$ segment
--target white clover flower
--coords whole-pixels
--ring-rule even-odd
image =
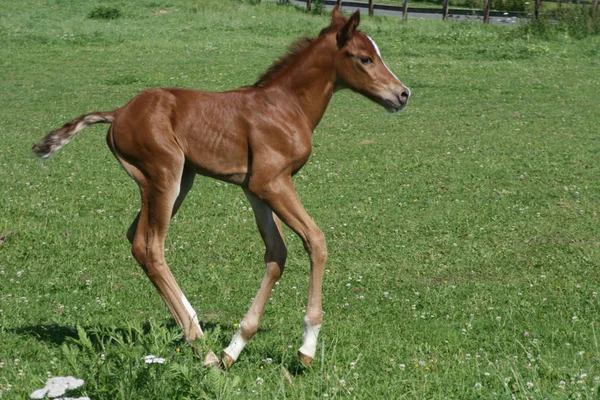
[[[566,385],[566,382],[563,380],[561,380],[558,385],[559,388],[561,389],[565,389]]]
[[[532,389],[534,385],[532,382],[527,382],[526,385],[528,389]]]
[[[482,383],[480,382],[476,382],[474,386],[475,389],[479,391],[482,389]]]
[[[259,385],[263,385],[264,381],[265,380],[261,377],[258,377],[256,380],[256,384]]]
[[[148,355],[144,357],[144,362],[147,364],[163,364],[165,363],[165,359],[163,358],[157,357],[153,355]]]

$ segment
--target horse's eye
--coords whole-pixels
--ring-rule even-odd
[[[371,63],[374,61],[369,57],[360,57],[360,60],[363,65],[366,65]]]

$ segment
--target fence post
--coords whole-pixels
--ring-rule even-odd
[[[373,16],[374,12],[374,0],[369,0],[369,4],[368,5],[369,9],[368,14],[369,12],[369,16]]]
[[[543,3],[543,1],[541,0],[535,0],[535,9],[534,13],[535,19],[539,19],[539,13],[542,7]]]
[[[449,0],[443,0],[443,10],[442,17],[443,15],[443,20],[446,21],[448,16]]]
[[[599,2],[598,0],[594,0],[593,5],[593,13],[595,17],[598,13],[598,6]]]
[[[403,5],[403,17],[402,15],[403,22],[406,22],[407,20],[408,4],[408,0],[404,0]]]
[[[309,12],[311,11],[311,6],[312,0],[307,0],[307,2],[306,11]]]
[[[484,18],[483,22],[487,24],[489,23],[490,13],[490,5],[491,1],[489,0],[485,0],[484,3]]]
[[[340,10],[341,10],[342,6],[342,0],[337,0],[337,5]]]

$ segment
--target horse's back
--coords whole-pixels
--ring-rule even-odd
[[[186,164],[200,174],[218,177],[236,182],[243,180],[248,168],[249,161],[248,150],[248,136],[249,128],[246,116],[245,96],[238,92],[229,92],[217,93],[177,88],[160,88],[145,90],[137,95],[119,110],[113,123],[114,141],[118,149],[127,158],[144,158],[141,153],[147,152],[149,157],[152,153],[179,152],[184,155]]]

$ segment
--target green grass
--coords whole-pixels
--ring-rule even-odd
[[[47,376],[72,375],[87,381],[78,393],[95,399],[186,398],[314,398],[319,397],[437,399],[501,398],[534,399],[598,398],[600,379],[599,335],[600,289],[600,140],[597,132],[600,121],[600,38],[594,37],[575,41],[560,33],[547,42],[526,36],[522,28],[429,21],[363,17],[361,28],[376,39],[388,65],[414,93],[408,108],[398,115],[388,115],[382,108],[349,91],[336,94],[313,139],[314,149],[309,162],[294,181],[307,209],[326,234],[330,254],[324,281],[324,325],[313,368],[303,371],[294,357],[301,340],[309,264],[299,240],[287,229],[289,254],[287,270],[270,299],[260,330],[230,372],[203,369],[200,353],[225,347],[263,278],[262,245],[246,200],[238,188],[201,177],[169,229],[167,260],[205,326],[206,340],[193,345],[185,344],[158,294],[131,257],[124,234],[139,207],[137,188],[120,168],[103,141],[106,126],[92,126],[47,163],[39,163],[30,153],[31,144],[64,122],[88,111],[114,109],[146,87],[179,86],[221,91],[252,83],[298,36],[317,34],[329,17],[307,15],[294,7],[233,1],[109,1],[105,5],[119,9],[119,19],[89,19],[95,3],[63,0],[8,2],[0,0],[0,140],[0,233],[13,232],[0,247],[0,398],[21,399],[44,384]],[[166,364],[144,365],[143,356],[150,354],[166,358]],[[290,385],[282,368],[290,372]]]

